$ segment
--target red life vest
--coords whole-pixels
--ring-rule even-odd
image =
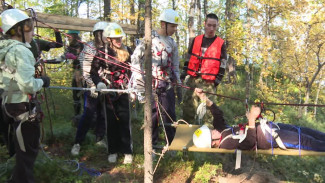
[[[213,81],[215,80],[217,75],[219,71],[220,66],[221,48],[224,42],[220,37],[217,37],[214,41],[207,49],[204,55],[204,57],[202,57],[202,52],[201,48],[203,37],[205,35],[198,35],[194,40],[194,42],[192,50],[192,54],[189,61],[187,73],[188,74],[192,76],[196,76],[201,75],[202,79]]]

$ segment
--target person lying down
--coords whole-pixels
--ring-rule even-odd
[[[259,149],[269,149],[273,148],[290,149],[296,149],[318,151],[325,152],[325,133],[315,130],[309,128],[296,126],[282,123],[274,123],[261,118],[260,122],[256,123],[256,120],[259,116],[261,112],[260,108],[256,106],[252,106],[250,110],[246,115],[248,122],[247,124],[240,125],[233,127],[228,126],[223,116],[223,111],[210,100],[206,96],[202,89],[196,88],[194,92],[202,101],[206,101],[206,105],[209,109],[213,116],[213,129],[209,129],[205,124],[195,131],[193,135],[193,142],[196,147],[201,148],[216,148],[229,149],[252,150],[256,148]]]

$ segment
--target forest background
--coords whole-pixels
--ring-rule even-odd
[[[317,107],[297,106],[301,104],[324,105],[325,101],[324,79],[325,51],[325,0],[261,0],[257,1],[245,0],[238,1],[234,0],[206,1],[192,0],[168,0],[162,1],[152,0],[153,28],[158,27],[158,15],[165,8],[175,9],[182,18],[174,37],[179,47],[181,66],[184,63],[189,42],[195,36],[203,33],[203,26],[205,15],[211,12],[218,14],[220,26],[217,35],[221,37],[226,41],[228,56],[227,74],[218,88],[218,94],[237,98],[241,101],[220,97],[217,102],[225,112],[227,121],[237,123],[237,116],[245,115],[245,105],[243,101],[288,104],[299,104],[295,105],[266,105],[265,107],[275,113],[275,121],[310,127],[320,130],[325,132],[325,112],[323,107]],[[45,149],[52,158],[49,162],[45,155],[40,155],[35,170],[40,182],[87,182],[102,181],[143,182],[143,170],[140,165],[143,160],[143,135],[141,129],[143,118],[142,106],[138,104],[133,104],[133,123],[134,144],[136,157],[135,162],[132,166],[119,165],[112,166],[107,164],[107,158],[105,151],[94,146],[92,134],[88,135],[86,144],[77,160],[103,173],[101,177],[95,178],[86,173],[69,173],[64,169],[60,169],[63,165],[63,159],[71,158],[69,149],[72,147],[75,130],[69,122],[72,117],[72,106],[71,91],[57,90],[51,90],[50,110],[53,126],[50,131],[49,118],[47,114],[44,122],[45,126],[45,135],[44,139]],[[164,182],[182,181],[187,182],[198,182],[219,181],[231,175],[238,178],[267,174],[271,180],[295,182],[324,182],[325,176],[325,159],[321,157],[254,156],[247,156],[241,164],[245,167],[240,171],[233,170],[234,160],[233,155],[225,155],[190,153],[186,159],[182,153],[177,153],[176,157],[165,157],[159,166],[155,175],[155,181]],[[128,35],[124,42],[129,46],[135,48],[135,39],[141,39],[144,34],[144,0],[118,0],[114,1],[104,0],[93,1],[87,0],[14,0],[5,2],[17,8],[24,9],[31,7],[40,12],[93,19],[99,19],[137,26],[138,35]],[[67,63],[59,66],[48,66],[48,73],[52,79],[52,86],[70,86],[71,80],[71,67]],[[4,180],[9,174],[12,160],[7,161],[4,147],[1,147],[1,163],[0,180]],[[38,28],[39,34],[47,39],[54,39],[53,29]],[[56,49],[46,53],[43,58],[54,58],[63,53],[64,49]],[[82,39],[85,43],[93,37],[90,32],[82,32]],[[181,108],[177,107],[178,118],[181,118]],[[45,174],[43,167],[48,167]],[[172,159],[174,163],[166,163]],[[71,171],[73,165],[68,166]]]

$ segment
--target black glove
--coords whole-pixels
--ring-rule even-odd
[[[50,85],[50,78],[46,76],[42,76],[39,78],[43,80],[43,87],[49,87]]]
[[[177,98],[178,104],[181,104],[182,100],[182,87],[178,87],[176,88],[177,94]]]
[[[221,80],[217,78],[216,78],[214,82],[215,87],[217,87],[221,82]]]

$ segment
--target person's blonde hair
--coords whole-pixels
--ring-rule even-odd
[[[117,57],[118,61],[124,62],[128,60],[126,59],[128,59],[130,55],[127,49],[127,47],[122,44],[121,48],[118,48],[114,46],[111,44],[110,44],[112,48],[116,53],[117,54],[116,59]]]

